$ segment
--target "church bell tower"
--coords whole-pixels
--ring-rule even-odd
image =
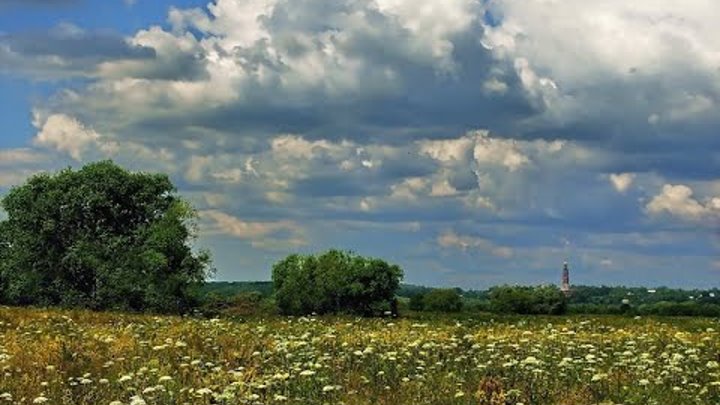
[[[562,275],[561,286],[561,290],[567,297],[570,293],[570,280],[569,269],[567,260],[565,260],[563,266]]]

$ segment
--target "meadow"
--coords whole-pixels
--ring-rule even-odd
[[[720,321],[707,318],[558,317],[503,318],[481,317],[470,318],[430,317],[425,319],[299,318],[274,317],[226,320],[0,307],[0,404],[72,404],[76,405],[209,404],[470,404],[490,405],[673,404],[720,404]]]

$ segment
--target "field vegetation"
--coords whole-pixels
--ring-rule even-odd
[[[720,404],[720,322],[708,318],[556,317],[451,318],[437,316],[422,320],[412,319],[334,317],[274,317],[229,320],[74,311],[6,308],[0,308],[0,403],[77,405],[118,404],[408,404],[558,405],[609,404]]]

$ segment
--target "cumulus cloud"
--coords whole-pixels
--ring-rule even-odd
[[[457,139],[420,141],[419,144],[419,149],[421,153],[429,156],[434,159],[444,163],[451,163],[456,162],[461,163],[467,161],[471,150],[476,141],[473,136],[465,136]]]
[[[76,76],[95,76],[98,65],[111,60],[147,60],[155,58],[155,51],[151,48],[129,42],[120,35],[102,31],[90,32],[72,24],[62,23],[51,29],[43,32],[29,32],[14,34],[0,34],[0,72],[42,79],[58,79]]]
[[[463,251],[473,250],[477,250],[503,258],[509,258],[513,256],[513,251],[511,248],[503,246],[499,246],[488,240],[483,238],[464,235],[459,235],[451,231],[447,231],[438,236],[437,243],[444,248],[448,248],[459,249]]]
[[[26,179],[35,174],[35,171],[24,169],[15,170],[9,169],[0,169],[0,188],[5,188],[13,186],[22,184]]]
[[[635,174],[631,173],[621,173],[619,174],[610,174],[609,179],[612,185],[618,192],[623,193],[627,191],[632,184],[635,178]]]
[[[200,80],[188,81],[177,75],[170,81],[149,80],[153,75],[137,75],[138,66],[125,62],[105,65],[102,70],[114,77],[124,76],[145,77],[138,85],[151,89],[144,100],[149,105],[174,100],[192,102],[204,100],[220,105],[260,102],[283,103],[294,105],[319,92],[333,98],[344,97],[348,94],[379,94],[394,90],[398,79],[394,65],[402,61],[421,64],[435,70],[452,70],[452,35],[467,28],[474,17],[468,11],[472,3],[466,0],[443,6],[446,13],[453,12],[447,19],[439,19],[422,12],[408,2],[390,1],[377,2],[343,1],[328,7],[317,2],[301,2],[274,0],[239,2],[232,0],[218,0],[204,9],[172,9],[169,18],[174,30],[166,32],[155,26],[137,33],[130,43],[148,47],[158,53],[157,64],[171,67],[180,64],[201,71],[206,75]],[[388,44],[394,44],[390,50],[399,61],[375,59],[380,48],[386,48]],[[123,94],[132,90],[125,88],[105,87],[97,91]],[[203,41],[194,41],[191,31],[203,33]],[[196,55],[185,62],[180,59],[184,55]],[[174,98],[165,98],[163,94],[173,94]],[[203,64],[202,69],[197,69],[196,63]]]
[[[430,196],[437,197],[445,197],[454,196],[458,194],[458,190],[453,186],[450,183],[447,179],[443,179],[438,181],[433,184],[430,191]]]
[[[668,214],[681,219],[697,221],[710,216],[715,216],[720,214],[720,197],[714,197],[703,203],[697,200],[693,195],[693,191],[690,187],[681,184],[675,185],[669,184],[665,184],[662,189],[661,193],[652,198],[645,208],[650,215]]]
[[[125,40],[127,46],[136,49],[144,49],[152,51],[154,57],[141,59],[133,58],[117,58],[99,63],[97,67],[97,75],[106,80],[120,80],[130,78],[152,80],[165,80],[188,81],[200,79],[206,76],[204,53],[199,41],[189,32],[182,35],[174,35],[163,30],[158,27],[151,28],[137,32],[134,37]]]
[[[493,139],[488,137],[487,134],[481,134],[477,140],[473,152],[473,156],[476,162],[480,164],[493,163],[499,164],[511,171],[515,171],[530,163],[530,159],[518,149],[515,142],[511,140]]]
[[[513,64],[529,97],[541,100],[544,117],[555,125],[580,120],[612,116],[627,122],[634,119],[640,121],[653,114],[656,121],[694,118],[715,109],[712,101],[720,88],[715,73],[720,60],[715,50],[718,45],[716,25],[711,22],[716,18],[713,5],[704,0],[691,1],[682,5],[668,1],[642,1],[629,3],[618,0],[592,4],[579,0],[559,2],[509,0],[492,3],[489,12],[498,18],[499,24],[487,25],[481,42],[499,58]],[[632,109],[616,102],[621,94],[633,98]],[[646,97],[650,94],[663,97]],[[549,21],[553,29],[547,29]]]
[[[61,113],[52,114],[48,115],[41,111],[35,111],[33,124],[38,130],[32,140],[33,145],[49,151],[59,152],[60,156],[67,155],[77,162],[83,162],[101,159],[115,159],[119,162],[134,167],[171,172],[177,171],[175,152],[166,147],[150,147],[142,143],[131,141],[121,141],[109,134],[102,134],[81,122],[77,118]]]
[[[92,129],[87,127],[74,118],[64,114],[53,114],[43,120],[36,116],[34,124],[39,130],[34,140],[36,145],[55,149],[59,151],[68,153],[75,160],[81,160],[83,152],[94,146],[100,145],[100,135]],[[100,147],[112,147],[112,145],[103,145]]]
[[[16,148],[14,149],[0,149],[0,166],[13,165],[42,162],[46,157],[45,155],[35,150],[28,148]]]
[[[246,221],[221,211],[217,210],[206,210],[200,212],[200,217],[207,222],[203,232],[207,234],[226,235],[231,237],[245,240],[249,240],[254,247],[272,249],[282,245],[299,247],[307,244],[301,228],[295,223],[291,221],[274,221],[270,222],[252,221]]]
[[[283,135],[272,139],[271,144],[272,152],[276,154],[280,157],[308,159],[312,159],[324,154],[332,156],[337,156],[340,154],[346,153],[352,144],[346,141],[339,144],[335,144],[326,140],[309,141],[300,136],[294,135]]]

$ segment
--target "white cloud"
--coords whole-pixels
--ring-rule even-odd
[[[383,13],[397,17],[403,27],[409,30],[413,35],[409,43],[413,52],[422,55],[429,52],[426,57],[439,61],[438,64],[441,69],[447,71],[453,71],[455,66],[452,57],[454,46],[451,40],[454,35],[467,30],[478,17],[476,3],[471,0],[451,0],[440,2],[433,0],[376,0],[378,8]]]
[[[427,194],[428,186],[428,180],[421,177],[413,177],[411,178],[407,178],[398,183],[391,186],[391,193],[390,197],[397,200],[416,201],[421,195]]]
[[[444,163],[461,162],[466,161],[472,148],[475,143],[474,137],[469,134],[455,139],[422,141],[418,142],[420,153],[427,155],[434,159]]]
[[[504,94],[508,91],[508,86],[505,82],[501,81],[496,78],[492,78],[487,80],[483,83],[483,89],[486,93],[490,93]]]
[[[222,182],[234,183],[238,183],[242,181],[244,176],[243,170],[239,168],[234,168],[232,169],[224,170],[212,173],[211,176],[212,178]]]
[[[25,182],[32,175],[38,173],[35,170],[21,169],[18,170],[0,170],[0,187],[9,187],[19,185]]]
[[[138,60],[122,59],[103,62],[98,65],[96,74],[101,78],[109,81],[118,80],[118,84],[125,78],[148,79],[176,79],[180,80],[200,77],[204,73],[203,52],[201,45],[192,34],[186,33],[177,35],[164,31],[160,27],[154,26],[147,29],[138,31],[135,35],[127,40],[130,45],[154,50],[155,55],[153,59]]]
[[[373,199],[369,197],[365,197],[360,200],[359,206],[361,211],[367,212],[371,211],[375,207],[375,203]]]
[[[39,163],[47,159],[47,156],[35,150],[28,148],[17,148],[13,149],[0,149],[0,165],[13,165],[35,163]]]
[[[651,122],[694,119],[697,115],[717,110],[714,100],[720,87],[716,72],[720,62],[720,31],[715,23],[718,16],[716,4],[709,0],[692,0],[680,3],[669,0],[648,0],[629,2],[618,0],[591,2],[580,0],[555,1],[537,0],[505,0],[490,3],[490,10],[500,23],[486,26],[481,42],[500,60],[514,66],[521,83],[531,100],[540,100],[546,113],[544,117],[557,124],[583,120],[589,117],[652,117]],[[617,99],[633,100],[631,109]]]
[[[269,191],[265,193],[266,199],[271,202],[277,204],[282,204],[287,202],[292,199],[292,195],[281,191]]]
[[[306,244],[302,230],[295,222],[289,221],[245,221],[234,216],[218,210],[205,210],[200,212],[200,217],[207,222],[203,232],[207,234],[224,235],[253,242],[253,246],[275,246],[280,241],[285,241],[293,245]],[[284,238],[274,237],[272,236],[284,232],[290,235]]]
[[[422,140],[417,142],[419,153],[426,155],[446,166],[461,165],[467,165],[471,157],[476,165],[483,168],[496,167],[502,167],[511,172],[515,172],[532,164],[534,160],[558,160],[556,154],[565,150],[573,156],[564,157],[564,159],[583,160],[582,152],[589,153],[576,145],[570,145],[567,141],[555,140],[550,141],[542,140],[531,141],[497,137],[486,130],[473,130],[457,138],[438,140]]]
[[[512,172],[520,169],[530,163],[530,159],[518,149],[516,142],[511,140],[493,139],[486,135],[479,135],[473,150],[473,156],[476,162],[481,165],[488,163],[499,164],[505,167]]]
[[[446,179],[442,179],[432,184],[430,192],[430,196],[437,197],[445,197],[454,196],[458,194],[458,190],[450,184],[450,182]]]
[[[221,193],[213,193],[207,192],[202,194],[205,203],[210,207],[216,208],[222,206],[226,204],[228,199],[226,195]]]
[[[498,209],[488,196],[479,195],[477,192],[471,192],[466,196],[462,198],[464,205],[468,208],[472,210],[486,210],[495,211]]]
[[[43,121],[37,114],[34,124],[39,130],[34,139],[34,143],[39,146],[48,147],[63,152],[67,153],[75,160],[81,160],[83,153],[100,143],[100,135],[92,129],[86,127],[76,119],[70,116],[63,114],[52,114]]]
[[[720,214],[720,198],[716,197],[704,203],[702,203],[693,197],[693,190],[689,187],[685,185],[677,185],[665,184],[662,189],[661,193],[655,196],[645,207],[646,211],[651,215],[659,215],[665,213],[686,220],[700,220],[708,216]]]
[[[203,180],[204,173],[206,168],[212,160],[212,158],[208,156],[191,156],[185,173],[185,177],[187,181],[197,182]]]
[[[325,154],[337,156],[339,154],[350,151],[352,147],[351,143],[345,142],[338,144],[332,143],[326,140],[313,141],[309,141],[298,135],[283,135],[274,138],[271,142],[272,152],[276,154],[279,158],[289,158],[312,159]]]
[[[609,174],[609,180],[617,192],[623,193],[627,191],[632,184],[635,178],[635,174],[631,173],[622,173],[618,174]]]
[[[488,253],[501,258],[509,258],[513,256],[513,250],[509,247],[503,246],[499,246],[488,240],[482,238],[463,235],[459,235],[451,231],[447,231],[438,236],[437,242],[441,247],[459,249],[463,251],[474,250],[479,250],[483,252]]]

